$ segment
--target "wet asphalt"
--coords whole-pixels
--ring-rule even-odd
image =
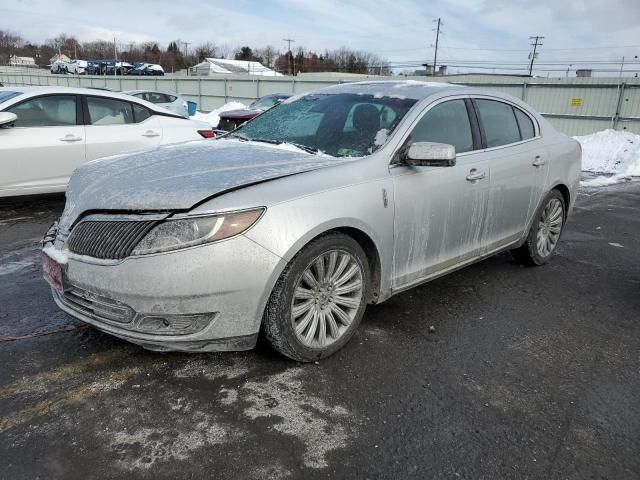
[[[263,345],[250,352],[194,355],[151,353],[85,326],[58,311],[41,276],[37,242],[63,208],[63,196],[47,196],[0,201],[0,473],[1,479],[204,478],[226,479],[319,478],[616,479],[640,479],[640,182],[581,192],[557,254],[550,264],[537,268],[520,267],[505,253],[368,308],[358,333],[346,348],[318,364],[300,365],[279,356]]]

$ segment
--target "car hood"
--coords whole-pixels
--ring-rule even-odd
[[[294,174],[353,161],[348,158],[337,158],[321,154],[313,155],[288,144],[277,145],[228,139],[200,141],[164,146],[154,150],[103,158],[85,164],[74,171],[66,192],[67,202],[59,224],[62,229],[68,229],[83,212],[112,210],[123,211],[160,211],[187,210],[203,200],[221,193],[241,187]]]

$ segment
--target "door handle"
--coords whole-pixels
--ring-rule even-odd
[[[142,134],[142,136],[150,138],[160,136],[160,134],[156,132],[151,130],[147,130],[146,132]]]
[[[67,135],[59,139],[60,141],[67,142],[74,142],[80,141],[84,140],[80,137],[75,136],[71,134],[67,134]]]
[[[532,163],[533,166],[535,167],[539,167],[545,165],[547,162],[539,155],[537,155]]]
[[[477,169],[473,168],[466,177],[466,181],[474,182],[485,178],[487,174],[483,171],[477,171]]]

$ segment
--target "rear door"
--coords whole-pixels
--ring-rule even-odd
[[[147,108],[135,103],[107,97],[87,96],[84,100],[84,104],[86,123],[86,138],[87,142],[86,151],[88,160],[126,152],[156,148],[162,141],[162,127],[159,121]]]
[[[18,118],[13,128],[0,128],[0,193],[10,194],[47,192],[64,190],[72,171],[85,161],[85,133],[81,118],[80,100],[78,96],[68,94],[62,95],[56,94],[33,97],[4,109],[17,115]]]
[[[485,228],[486,250],[488,252],[502,248],[521,239],[530,219],[540,200],[547,172],[546,152],[538,133],[537,125],[533,118],[515,105],[496,98],[478,97],[473,100],[482,134],[485,148],[481,155],[490,163],[491,179],[491,187]]]

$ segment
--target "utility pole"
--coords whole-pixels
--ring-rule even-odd
[[[190,44],[190,42],[184,42],[183,40],[184,50],[184,65],[186,66],[187,76],[189,75],[189,66],[187,65],[188,47]]]
[[[291,56],[292,58],[291,43],[295,43],[295,40],[288,38],[284,38],[283,41],[288,43],[288,50],[287,54],[288,60],[288,72],[290,76],[291,74]]]
[[[532,76],[533,66],[537,53],[537,47],[543,45],[540,41],[546,37],[540,36],[532,36],[528,38],[535,41],[530,45],[534,46],[533,51],[530,55],[529,77],[530,76]]]
[[[439,18],[435,21],[437,21],[436,34],[436,38],[434,56],[433,69],[432,73],[435,78],[436,72],[436,67],[437,59],[438,47],[440,31],[441,23],[441,19]]]

